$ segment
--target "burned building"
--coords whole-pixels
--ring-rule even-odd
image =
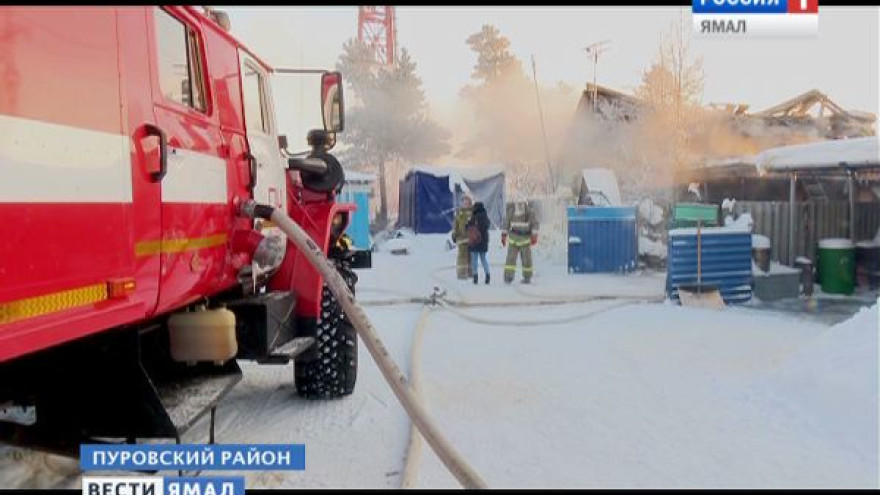
[[[600,119],[607,120],[630,122],[636,119],[641,109],[641,103],[636,97],[604,87],[588,83],[578,103],[577,116],[596,114]]]
[[[748,105],[740,104],[709,105],[714,109],[723,110],[729,114],[735,128],[742,134],[749,137],[763,137],[768,131],[780,133],[785,132],[792,135],[809,136],[819,139],[835,139],[865,137],[876,135],[875,123],[877,116],[871,113],[854,110],[845,110],[820,91],[814,89],[759,112],[748,113]]]

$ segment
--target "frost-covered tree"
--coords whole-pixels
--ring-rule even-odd
[[[467,38],[466,43],[477,55],[477,61],[473,69],[471,77],[481,85],[487,85],[503,77],[514,75],[524,75],[521,62],[510,52],[510,42],[506,37],[502,36],[497,28],[487,24],[482,27],[481,31],[473,34]]]
[[[481,30],[469,36],[466,41],[476,58],[469,85],[463,87],[460,94],[473,117],[466,128],[468,133],[455,156],[479,162],[501,163],[507,166],[509,174],[522,174],[522,180],[514,178],[509,186],[517,189],[529,182],[541,184],[547,180],[547,166],[540,117],[537,106],[534,82],[519,60],[510,50],[510,40],[504,36],[493,25],[484,25]],[[555,88],[539,88],[551,155],[574,110],[577,99],[573,88],[558,83]],[[523,194],[531,194],[531,188]]]
[[[449,150],[449,132],[430,119],[421,80],[416,73],[416,64],[404,47],[401,51],[395,66],[388,68],[378,68],[365,45],[352,39],[346,43],[336,67],[346,76],[357,101],[347,109],[347,128],[340,140],[346,147],[340,154],[345,161],[357,168],[378,170],[380,204],[376,221],[378,229],[384,228],[388,221],[388,194],[386,166],[391,161],[415,162],[429,160],[446,154]]]
[[[705,76],[702,67],[702,59],[694,55],[690,47],[688,30],[681,15],[662,36],[656,60],[643,74],[641,85],[634,92],[645,110],[638,124],[636,137],[647,151],[644,159],[635,162],[635,175],[661,184],[671,179],[676,170],[692,165],[697,155],[691,147],[692,137],[702,117],[701,99]]]

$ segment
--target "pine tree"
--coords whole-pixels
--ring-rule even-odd
[[[345,44],[336,68],[342,71],[357,99],[357,104],[347,109],[347,129],[339,141],[348,147],[340,154],[343,160],[358,168],[374,169],[378,170],[380,205],[376,221],[378,228],[383,229],[388,221],[387,175],[386,164],[394,160],[412,163],[429,160],[446,154],[449,150],[449,133],[430,118],[421,81],[416,72],[416,65],[406,49],[402,48],[396,64],[389,68],[377,67],[365,45],[355,40],[351,40]]]
[[[472,83],[462,88],[460,95],[473,112],[472,129],[456,154],[458,157],[504,164],[507,168],[512,187],[525,195],[536,193],[540,189],[551,186],[547,171],[547,157],[543,140],[541,116],[538,111],[534,81],[531,74],[527,74],[522,64],[510,50],[510,41],[491,25],[484,25],[480,31],[469,36],[465,41],[477,58],[471,75]],[[552,156],[555,142],[559,139],[573,112],[576,96],[573,89],[561,83],[552,88],[539,88],[549,143],[548,147]]]

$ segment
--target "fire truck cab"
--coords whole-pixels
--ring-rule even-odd
[[[341,165],[329,152],[344,124],[342,76],[334,71],[321,74],[321,102],[325,126],[308,134],[311,151],[292,156],[287,150],[287,137],[279,135],[270,80],[278,74],[228,32],[228,17],[207,8],[151,7],[0,7],[0,236],[0,441],[78,456],[79,443],[103,441],[134,442],[144,438],[177,438],[210,411],[212,424],[216,404],[242,376],[237,358],[278,365],[293,361],[298,394],[308,398],[335,398],[353,393],[357,366],[357,339],[354,330],[317,273],[275,225],[239,216],[238,208],[247,198],[284,209],[324,250],[354,290],[352,254],[340,240],[354,206],[334,200],[345,180]]]

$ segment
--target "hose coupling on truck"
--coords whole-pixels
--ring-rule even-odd
[[[261,218],[267,220],[269,220],[275,209],[271,206],[265,205],[257,203],[253,198],[240,203],[238,214],[239,216],[249,218]]]

